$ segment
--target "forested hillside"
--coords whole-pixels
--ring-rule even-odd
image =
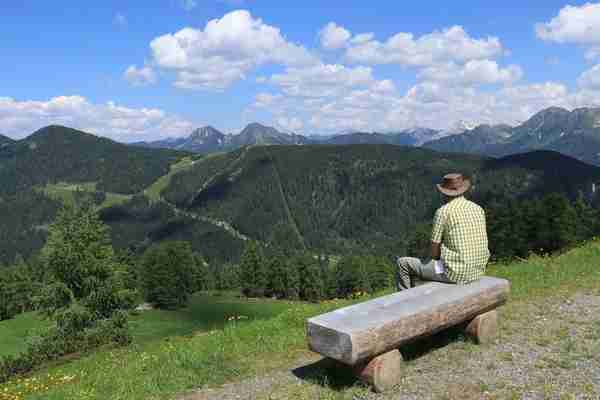
[[[0,149],[0,193],[11,194],[40,185],[62,181],[73,182],[95,182],[98,190],[119,193],[135,193],[141,190],[169,171],[169,165],[187,153],[170,150],[154,150],[128,146],[104,138],[61,126],[50,126],[39,130],[28,137]]]
[[[408,250],[417,232],[425,231],[434,211],[443,201],[434,188],[442,175],[450,171],[460,171],[472,177],[475,186],[471,196],[485,206],[500,198],[518,201],[558,191],[573,200],[579,195],[589,201],[594,200],[593,183],[600,182],[600,169],[552,152],[539,152],[498,160],[461,155],[445,154],[422,149],[382,145],[355,145],[349,146],[256,147],[207,160],[193,168],[176,176],[162,193],[166,200],[197,214],[226,221],[239,231],[261,241],[291,248],[307,248],[336,253],[351,252],[400,253]]]

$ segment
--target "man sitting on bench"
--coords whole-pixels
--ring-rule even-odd
[[[484,210],[478,205],[462,196],[470,187],[470,181],[460,174],[454,173],[445,175],[441,184],[436,185],[438,189],[446,198],[446,203],[436,211],[434,219],[431,240],[431,261],[423,265],[420,259],[409,257],[397,257],[398,268],[396,278],[396,283],[398,291],[414,287],[412,278],[419,278],[420,280],[464,284],[477,280],[483,276],[489,257],[488,243]]]

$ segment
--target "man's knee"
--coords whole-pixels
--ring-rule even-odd
[[[407,289],[413,286],[412,283],[412,276],[415,275],[416,270],[421,263],[419,259],[412,257],[397,257],[396,260],[397,267],[395,277],[397,289],[399,290]]]
[[[398,266],[404,269],[409,268],[415,268],[413,267],[422,263],[419,259],[412,257],[397,257],[396,262]]]

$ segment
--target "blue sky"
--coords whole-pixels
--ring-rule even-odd
[[[419,125],[443,129],[461,120],[477,123],[517,123],[550,104],[570,108],[600,105],[600,3],[548,1],[506,1],[501,4],[477,1],[337,1],[203,0],[107,1],[99,2],[21,0],[0,5],[0,40],[3,56],[0,66],[0,133],[19,138],[49,123],[64,124],[123,141],[187,135],[195,127],[208,124],[230,133],[255,120],[289,131],[315,135],[350,129],[392,131]]]

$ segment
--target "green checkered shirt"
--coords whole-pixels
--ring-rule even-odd
[[[451,200],[446,204],[438,209],[435,214],[431,242],[441,243],[441,258],[446,266],[448,278],[458,283],[467,283],[479,279],[484,273],[490,254],[488,248],[488,242],[486,228],[485,212],[480,206],[468,200],[461,195]]]

